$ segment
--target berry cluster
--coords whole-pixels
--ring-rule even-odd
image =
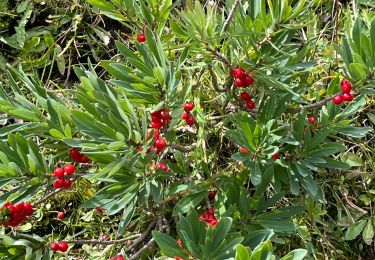
[[[58,179],[53,182],[53,187],[57,189],[58,188],[70,188],[72,184],[72,183],[69,179],[65,179],[64,176],[65,175],[70,175],[74,173],[75,171],[75,166],[71,164],[67,164],[64,168],[57,167],[54,171],[54,176]]]
[[[206,223],[207,224],[211,226],[211,227],[215,227],[217,225],[218,221],[214,214],[214,207],[213,209],[212,207],[208,209],[203,213],[199,216],[199,220],[202,221],[204,220]]]
[[[163,126],[169,126],[171,117],[168,110],[166,109],[161,109],[151,113],[151,127],[155,129],[159,129]]]
[[[245,88],[254,83],[254,80],[252,76],[249,75],[251,74],[246,74],[245,70],[239,67],[237,67],[232,70],[232,74],[235,79],[235,83],[237,87]]]
[[[124,257],[120,255],[118,256],[116,256],[109,259],[111,260],[124,260]]]
[[[195,120],[194,116],[190,113],[195,107],[195,106],[194,102],[190,101],[191,102],[186,102],[184,105],[184,111],[181,116],[182,119],[185,120],[186,124],[190,126],[195,124],[196,121]]]
[[[25,221],[25,219],[33,214],[33,210],[32,205],[28,202],[24,203],[22,202],[12,206],[11,202],[6,202],[0,209],[1,215],[4,216],[0,220],[0,225],[9,226],[14,227],[19,225]]]
[[[156,170],[160,170],[164,172],[167,172],[168,170],[168,166],[164,163],[163,162],[159,162],[156,167]]]
[[[68,249],[68,244],[64,242],[58,242],[60,243],[53,242],[55,243],[52,243],[50,247],[52,251],[57,251],[66,252]]]
[[[69,150],[69,154],[72,160],[72,161],[77,162],[84,163],[88,163],[90,160],[85,154],[81,153],[78,149],[74,148],[73,148]]]
[[[245,103],[246,101],[246,105],[249,110],[255,109],[256,105],[255,102],[252,101],[252,99],[251,95],[247,92],[242,92],[240,95],[241,101],[242,99]]]
[[[345,101],[347,102],[351,102],[354,98],[352,94],[351,95],[352,86],[349,80],[347,79],[343,79],[341,82],[341,93],[335,96],[334,96],[332,100],[334,104],[338,105]]]

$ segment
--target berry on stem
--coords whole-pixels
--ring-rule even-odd
[[[168,171],[168,167],[165,163],[161,162],[159,162],[156,167],[157,170],[162,170],[160,171],[166,172]]]
[[[232,76],[235,78],[239,78],[243,79],[245,76],[245,70],[241,68],[237,67],[233,69],[232,72]]]
[[[245,79],[237,78],[235,79],[235,83],[237,87],[245,87],[246,85]]]
[[[342,96],[343,100],[349,102],[353,100],[354,98],[352,94],[350,93],[343,93]]]
[[[68,244],[64,242],[60,242],[58,245],[59,250],[62,252],[66,252],[68,249]]]
[[[245,78],[245,85],[246,87],[254,83],[254,81],[253,77],[249,76],[248,74]]]
[[[272,155],[272,159],[279,159],[280,157],[280,153],[276,152],[278,153],[276,153]]]
[[[342,103],[343,101],[343,96],[341,94],[337,94],[339,95],[334,96],[332,100],[334,104],[338,105]]]
[[[184,110],[187,112],[189,112],[193,110],[195,106],[194,102],[190,101],[191,102],[186,102],[184,105]]]
[[[256,108],[256,104],[252,101],[251,100],[247,102],[246,103],[247,108],[251,110]]]
[[[158,138],[155,143],[154,145],[156,148],[161,150],[165,148],[167,145],[164,139],[162,138]]]
[[[195,124],[195,122],[196,122],[194,117],[190,114],[189,114],[187,119],[186,120],[186,124],[190,126]]]
[[[50,247],[52,251],[55,251],[59,250],[59,244],[55,242],[53,243],[52,243]]]
[[[80,161],[78,162],[84,163],[88,163],[90,160],[86,155],[82,154],[81,153]]]
[[[341,89],[343,93],[350,93],[351,89],[352,91],[352,86],[349,80],[347,79],[343,79],[341,82]]]
[[[184,110],[181,116],[182,119],[185,120],[189,117],[189,113],[185,111]]]
[[[143,34],[139,34],[137,37],[138,44],[139,43],[144,43],[146,40],[146,38],[144,34],[142,33]]]
[[[74,173],[75,171],[75,166],[71,164],[67,164],[64,168],[64,172],[69,175]]]
[[[55,168],[54,172],[54,176],[59,179],[62,179],[64,176],[64,169],[57,167],[59,168]]]
[[[65,216],[63,212],[58,212],[57,217],[57,218],[61,220],[61,218],[62,220]]]
[[[241,99],[244,101],[251,101],[251,95],[247,92],[242,92],[240,95]]]
[[[241,147],[240,146],[239,151],[242,153],[247,153],[250,151],[248,149]]]
[[[316,123],[315,122],[315,118],[313,117],[308,117],[308,122],[312,124]]]
[[[69,154],[72,160],[72,161],[77,162],[79,162],[81,157],[81,154],[79,150],[75,148],[73,148],[69,150]]]

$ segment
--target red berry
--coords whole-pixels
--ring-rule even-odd
[[[195,124],[195,122],[196,122],[194,117],[190,114],[189,114],[187,119],[186,120],[186,124],[190,126]]]
[[[72,148],[71,150],[70,148],[69,154],[72,160],[72,161],[76,162],[80,161],[81,155],[80,151],[78,149],[74,148]]]
[[[88,163],[90,160],[86,155],[82,154],[81,153],[80,162],[83,163]]]
[[[212,190],[214,191],[210,191],[208,195],[208,196],[210,200],[214,200],[215,197],[217,193],[217,190]]]
[[[75,171],[75,166],[71,164],[67,164],[64,168],[64,172],[69,175],[74,173]]]
[[[13,207],[16,209],[14,210],[18,212],[24,213],[25,209],[25,207],[24,203],[20,202],[22,203],[19,203]]]
[[[157,170],[160,170],[166,172],[168,171],[168,167],[165,163],[161,162],[160,161],[156,167]]]
[[[57,217],[57,218],[61,220],[62,219],[63,219],[65,215],[64,214],[63,212],[58,212]]]
[[[247,108],[251,110],[254,109],[255,109],[256,105],[253,101],[249,100],[251,101],[246,102],[246,104]]]
[[[180,248],[182,248],[182,243],[180,239],[177,239],[177,243]]]
[[[50,247],[52,251],[56,251],[59,250],[59,244],[57,243],[52,243]]]
[[[246,92],[242,92],[240,95],[241,99],[244,101],[250,101],[252,97],[251,96],[250,94]]]
[[[189,117],[189,113],[185,111],[184,110],[181,116],[182,119],[185,120]]]
[[[247,153],[250,151],[245,148],[241,147],[240,146],[239,151],[243,153]]]
[[[235,79],[235,83],[237,87],[245,87],[246,85],[245,79],[237,78]]]
[[[59,250],[63,252],[66,252],[68,249],[68,244],[64,242],[60,242],[58,245]]]
[[[348,93],[352,90],[352,86],[349,80],[347,79],[343,79],[341,82],[341,89],[343,93]]]
[[[124,257],[122,256],[118,256],[114,259],[117,260],[124,260]]]
[[[165,148],[167,145],[164,139],[162,138],[158,138],[155,143],[154,145],[157,149],[161,149],[160,150]]]
[[[161,111],[162,111],[160,108],[159,110],[155,110],[155,111],[151,113],[152,118],[154,116],[155,117],[157,117],[161,118]]]
[[[152,121],[151,123],[151,127],[155,129],[159,129],[163,126],[163,122],[162,121],[156,122]]]
[[[105,233],[102,237],[102,240],[105,241],[109,239],[109,236],[106,234]]]
[[[244,83],[246,87],[254,83],[254,80],[251,76],[247,75],[244,80],[245,83]]]
[[[58,169],[57,167],[54,171],[54,176],[58,178],[58,179],[62,179],[64,176],[64,171],[63,169],[58,167]]]
[[[165,120],[170,118],[170,115],[168,110],[164,109],[161,111],[161,118]]]
[[[146,41],[146,38],[144,34],[139,34],[137,37],[137,39],[138,43],[142,43]]]
[[[189,112],[193,110],[195,106],[194,102],[190,101],[191,102],[186,102],[184,106],[184,110],[187,112]]]
[[[53,182],[53,187],[57,189],[62,187],[63,180],[61,179],[57,180]]]
[[[65,179],[64,181],[63,179],[63,183],[61,187],[69,189],[71,187],[72,183],[69,179]]]
[[[343,100],[349,102],[353,100],[354,98],[352,94],[350,93],[343,93],[342,96]]]
[[[313,117],[308,117],[308,122],[312,124],[316,123],[315,122],[315,118]]]
[[[237,67],[238,68],[234,68],[232,71],[232,74],[234,78],[238,78],[243,79],[245,76],[245,70],[241,68]]]
[[[136,148],[136,152],[139,152],[137,153],[142,152],[143,149],[141,147],[137,147],[139,148]]]
[[[334,96],[332,100],[334,104],[338,105],[342,103],[343,102],[343,98],[341,94],[337,94],[339,95]]]
[[[208,221],[206,221],[208,225],[210,225],[213,229],[218,223],[218,222],[216,218],[214,219],[207,222]]]
[[[280,153],[276,152],[278,153],[276,153],[272,155],[272,159],[279,159],[280,157]]]
[[[175,257],[175,260],[184,260],[184,259],[179,257]]]
[[[32,203],[27,202],[25,203],[24,204],[24,211],[27,216],[31,216],[33,213],[33,208],[31,204]]]

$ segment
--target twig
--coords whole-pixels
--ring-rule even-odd
[[[188,146],[184,146],[174,143],[170,143],[169,145],[173,148],[184,153],[188,153],[192,151],[196,148],[196,144],[192,144]]]
[[[125,249],[125,252],[129,252],[136,247],[147,237],[154,227],[156,223],[157,219],[154,219],[149,225],[145,231],[139,238],[134,241],[132,245]]]
[[[130,257],[129,256],[129,260],[139,259],[141,258],[139,258],[142,253],[148,249],[154,246],[155,245],[155,241],[152,237],[152,239],[150,239],[150,241],[139,250]]]
[[[318,102],[308,105],[304,106],[288,111],[289,112],[295,113],[299,112],[303,110],[310,110],[321,107],[322,106],[325,104],[338,94],[334,94],[334,95],[326,97],[326,98]]]
[[[233,18],[233,16],[238,6],[239,6],[240,0],[236,0],[233,5],[231,10],[230,11],[221,31],[221,33],[224,32],[232,20]]]
[[[62,191],[66,189],[60,188],[58,188],[39,200],[33,204],[33,208],[34,207],[40,204],[49,199],[49,198]]]
[[[171,228],[169,224],[167,219],[166,219],[164,215],[163,214],[162,218],[166,233],[169,234],[171,230]]]
[[[226,64],[226,65],[231,72],[233,68],[231,63],[229,59],[215,50],[215,49],[208,47],[207,46],[207,50],[210,52],[221,61]]]
[[[128,237],[116,240],[105,241],[103,240],[65,240],[60,242],[63,242],[73,244],[81,245],[86,244],[94,244],[109,245],[113,244],[122,243],[127,241],[136,239],[142,236],[141,234],[137,234]]]

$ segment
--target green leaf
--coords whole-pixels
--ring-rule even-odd
[[[272,245],[270,241],[267,241],[263,242],[254,249],[251,255],[250,260],[267,260],[271,259],[272,251]]]
[[[243,245],[239,244],[236,249],[236,253],[235,260],[249,260],[250,258],[250,250],[251,252],[250,248],[244,247]]]
[[[362,234],[364,242],[368,245],[371,245],[373,241],[374,231],[373,223],[372,222],[370,218],[367,222],[367,224],[364,229]]]
[[[281,260],[303,260],[307,254],[308,251],[304,249],[296,249],[292,251],[288,253],[288,254],[281,258]]]
[[[183,249],[178,247],[177,241],[173,238],[165,234],[155,230],[153,232],[152,230],[152,235],[160,249],[168,256],[172,257],[176,257],[188,258],[188,256]]]
[[[262,173],[258,161],[255,161],[252,168],[251,169],[251,182],[256,186],[260,184],[262,180]]]
[[[357,80],[362,80],[366,79],[367,75],[367,68],[364,64],[358,63],[351,63],[349,66],[349,71],[353,78]]]
[[[361,233],[365,226],[367,222],[367,220],[362,220],[355,223],[348,228],[345,234],[345,240],[352,240],[354,239]]]
[[[52,136],[56,138],[63,139],[65,138],[64,134],[59,131],[60,130],[55,129],[51,129],[49,132],[51,135]]]

